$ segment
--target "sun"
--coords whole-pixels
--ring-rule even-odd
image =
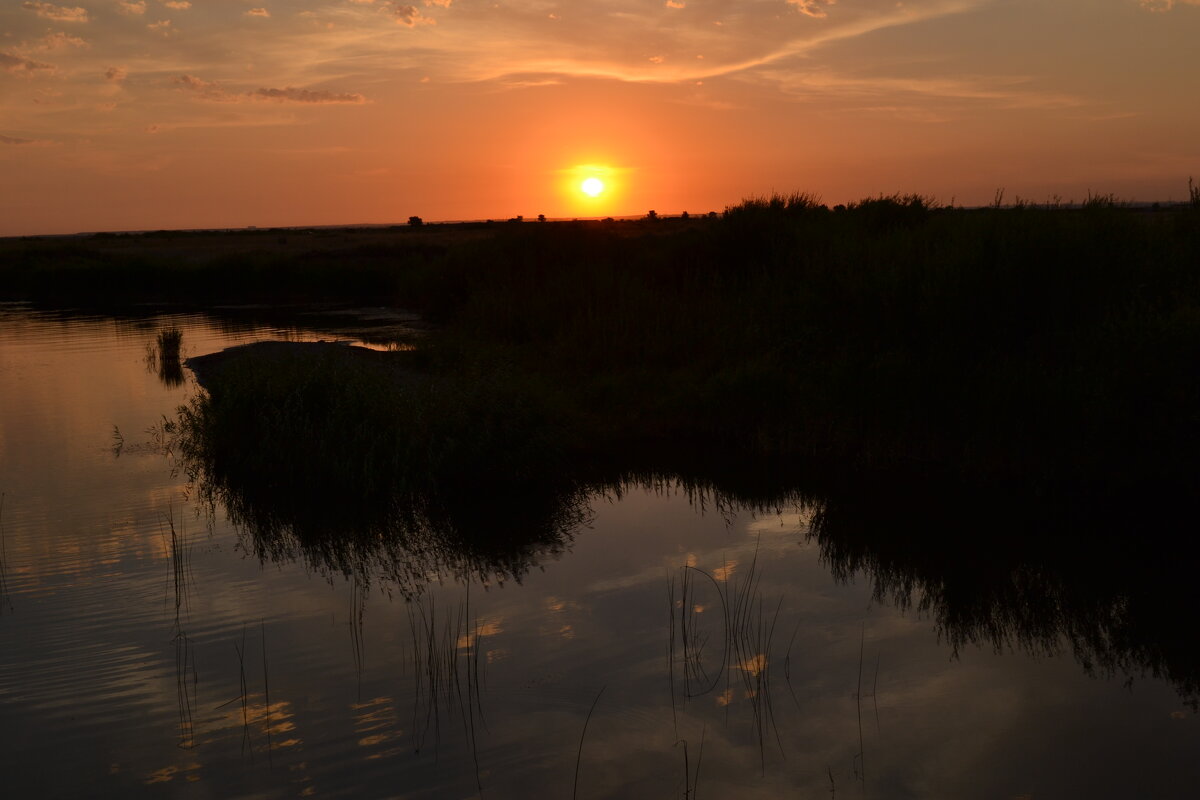
[[[598,197],[604,191],[605,187],[603,181],[596,177],[589,177],[580,183],[580,190],[585,194],[593,198]]]

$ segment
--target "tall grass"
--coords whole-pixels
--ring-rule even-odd
[[[702,442],[714,449],[840,464],[842,469],[970,475],[978,482],[1024,483],[1048,494],[1078,486],[1127,488],[1131,483],[1192,485],[1200,467],[1200,380],[1194,367],[1200,356],[1200,215],[1186,205],[1159,213],[1126,207],[1109,194],[1091,194],[1082,207],[1002,206],[967,210],[917,195],[880,196],[832,209],[807,194],[748,199],[716,219],[501,225],[427,241],[423,231],[355,249],[283,254],[236,275],[223,271],[239,257],[257,263],[261,253],[236,254],[163,280],[212,280],[249,299],[277,284],[280,299],[326,290],[326,297],[369,297],[416,307],[438,326],[418,355],[432,380],[400,390],[332,364],[272,366],[259,375],[229,376],[241,386],[212,405],[250,422],[274,451],[325,461],[333,486],[344,482],[345,452],[367,453],[366,481],[395,474],[410,497],[429,487],[472,494],[478,486],[554,474],[553,459],[618,457],[635,450],[681,451]],[[366,423],[326,436],[319,422],[325,406]],[[302,408],[314,437],[286,422]],[[292,468],[280,458],[281,479]]]

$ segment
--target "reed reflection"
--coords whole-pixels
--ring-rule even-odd
[[[222,366],[220,383],[198,396],[162,427],[161,440],[190,480],[196,496],[214,512],[223,507],[258,558],[301,561],[324,575],[345,574],[365,583],[380,579],[406,597],[419,596],[428,582],[447,577],[493,582],[516,581],[541,559],[557,556],[569,547],[573,533],[588,518],[584,489],[558,471],[552,445],[539,441],[526,409],[506,405],[502,389],[456,381],[450,385],[434,383],[363,350],[363,363],[347,364],[342,346],[329,345],[293,358],[288,347],[274,351],[271,370],[240,363]]]
[[[1194,610],[1200,551],[1184,530],[1179,499],[1084,496],[1063,496],[1025,500],[1011,494],[975,492],[952,486],[895,487],[825,496],[811,530],[833,574],[843,580],[862,573],[871,579],[876,599],[928,614],[935,620],[941,636],[956,650],[972,644],[1049,655],[1070,652],[1087,673],[1126,677],[1129,682],[1146,675],[1169,681],[1194,711],[1200,698],[1200,643],[1187,631]]]
[[[162,384],[170,388],[181,386],[185,378],[181,359],[183,333],[179,328],[172,326],[159,330],[154,339],[147,343],[145,361],[148,373],[156,374]]]
[[[385,580],[407,597],[417,597],[431,580],[517,581],[541,561],[562,554],[590,515],[589,501],[601,496],[618,499],[631,489],[685,492],[696,509],[726,514],[798,508],[812,519],[809,535],[836,578],[869,577],[877,599],[928,614],[952,648],[980,645],[1045,654],[1071,653],[1087,672],[1165,678],[1194,706],[1200,693],[1200,651],[1185,622],[1194,606],[1198,550],[1181,537],[1170,500],[1105,496],[1077,489],[1053,493],[962,486],[956,480],[852,475],[718,453],[705,458],[634,455],[600,462],[546,434],[545,411],[493,379],[424,377],[417,362],[327,349],[293,357],[283,351],[271,356],[271,368],[228,362],[210,388],[180,410],[167,438],[202,500],[224,507],[260,559],[300,559],[319,572]],[[741,582],[685,567],[671,585],[683,696],[710,685],[718,692],[731,668],[747,682],[747,693],[765,692],[774,661],[788,658],[773,629],[776,611],[756,595],[751,564]],[[685,595],[710,583],[726,644],[710,643],[714,664],[693,659],[695,608]],[[759,718],[770,720],[768,692]]]

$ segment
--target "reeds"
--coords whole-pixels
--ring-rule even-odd
[[[145,362],[149,371],[156,373],[162,383],[166,386],[173,388],[183,384],[184,376],[181,359],[181,350],[183,333],[179,328],[172,326],[159,330],[155,338],[147,344]]]
[[[728,714],[735,682],[742,695],[749,701],[760,755],[760,765],[764,772],[767,737],[772,734],[782,750],[774,719],[773,696],[774,632],[782,604],[782,596],[772,609],[764,605],[760,589],[761,576],[758,567],[758,546],[751,561],[743,570],[736,570],[727,562],[722,565],[723,581],[706,570],[691,566],[680,567],[677,592],[675,578],[668,578],[668,598],[673,618],[669,643],[668,672],[672,685],[672,710],[674,715],[675,662],[682,662],[683,694],[685,699],[709,695],[724,685],[725,707]],[[718,606],[702,609],[706,615],[710,609],[721,621],[722,643],[717,656],[710,657],[706,666],[704,652],[711,634],[697,629],[701,606],[691,575],[702,576],[713,589]],[[678,660],[675,644],[679,640]],[[790,675],[785,672],[785,679],[790,683]]]
[[[476,736],[476,723],[485,725],[482,703],[483,667],[487,656],[481,657],[482,630],[477,620],[470,619],[469,592],[462,603],[453,607],[445,614],[439,613],[436,597],[429,597],[428,604],[418,597],[407,604],[414,680],[412,734],[415,751],[421,751],[431,739],[435,750],[440,744],[444,717],[448,720],[456,709],[475,758],[477,787],[480,783]]]
[[[0,613],[3,613],[5,608],[11,609],[11,601],[9,596],[7,578],[7,563],[6,538],[3,515],[6,495],[0,492]]]
[[[598,703],[606,688],[604,685],[597,693],[593,701],[585,718],[577,751],[577,755],[574,776],[572,798],[576,800],[578,795],[578,787],[581,768],[583,749],[588,726]]]
[[[156,337],[157,350],[161,361],[178,361],[180,358],[183,333],[179,328],[172,326],[159,331]]]

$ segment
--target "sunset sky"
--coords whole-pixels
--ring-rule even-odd
[[[891,192],[920,192],[960,204],[986,204],[1002,186],[1011,197],[1081,199],[1091,190],[1139,200],[1183,199],[1189,174],[1200,178],[1200,0],[510,0],[287,0],[6,0],[0,7],[0,235],[107,230],[402,222],[415,213],[429,220],[548,216],[558,217],[718,211],[748,195],[808,190],[831,204]],[[595,199],[580,191],[581,180],[596,175],[606,186]]]

